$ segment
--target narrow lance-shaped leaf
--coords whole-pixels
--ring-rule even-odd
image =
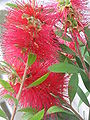
[[[90,66],[90,56],[85,56],[86,63],[87,62]]]
[[[11,67],[13,66],[9,65],[6,61],[0,61],[0,62],[2,66],[6,66],[10,68],[12,71],[12,73],[16,73],[16,71]]]
[[[79,73],[80,69],[81,68],[79,68],[74,65],[67,63],[65,63],[61,62],[63,63],[54,64],[48,68],[51,72],[60,73]]]
[[[0,117],[7,119],[5,112],[3,112],[0,108]]]
[[[0,84],[8,91],[13,93],[14,91],[10,84],[6,81],[1,79],[0,77]]]
[[[75,63],[62,53],[60,52],[58,52],[59,56],[59,60],[58,58],[59,62],[64,62],[65,60],[66,58],[68,62],[68,63],[73,64]]]
[[[85,94],[79,86],[78,85],[77,92],[81,100],[88,106],[89,106],[89,103],[87,98]]]
[[[62,105],[65,104],[65,100],[64,102],[60,97],[55,95],[52,93],[49,94],[52,95],[55,99],[59,99],[59,100]]]
[[[42,119],[44,115],[44,111],[45,113],[44,109],[40,111],[33,116],[30,120],[42,120]]]
[[[78,110],[80,106],[80,105],[84,102],[80,99],[78,106]],[[87,98],[90,94],[88,91],[85,93],[85,94]]]
[[[21,82],[21,80],[19,76],[12,66],[10,65],[5,61],[0,61],[2,65],[6,66],[10,68],[13,74],[14,74],[18,77],[18,81]]]
[[[80,70],[80,74],[84,84],[87,90],[90,92],[90,82],[87,75],[86,74],[83,70]]]
[[[28,86],[26,87],[29,88],[34,87],[40,84],[46,80],[50,73],[47,73],[41,77]]]
[[[62,108],[58,106],[54,106],[50,107],[47,111],[47,114],[51,114],[60,112],[63,113],[64,112],[65,113],[72,114],[72,113],[66,110],[65,110]]]
[[[35,54],[31,53],[30,53],[28,57],[28,65],[31,66],[36,60],[37,56]]]
[[[75,56],[76,61],[78,65],[82,70],[83,68],[82,63],[79,57]]]
[[[77,91],[78,85],[78,74],[73,74],[70,79],[69,83],[68,87],[69,85],[68,89],[68,93],[70,101],[71,102],[72,102],[74,98]]]
[[[63,51],[64,52],[75,56],[76,55],[74,51],[69,48],[69,47],[64,44],[60,44],[60,46]]]
[[[7,72],[1,64],[0,65],[0,74],[7,74]]]
[[[58,106],[53,106],[49,108],[46,113],[48,115],[49,114],[57,113],[57,118],[58,118],[58,120],[65,120],[68,119],[68,120],[80,120],[75,116],[75,114],[69,110],[68,110],[68,108],[66,109],[66,106],[65,109],[62,108]],[[59,115],[61,115],[59,116]],[[60,114],[59,114],[60,113]],[[50,120],[51,120],[51,119]]]
[[[3,98],[8,99],[12,99],[15,103],[16,107],[18,104],[18,100],[14,97],[8,94],[7,94],[3,96]]]
[[[37,110],[34,108],[30,107],[26,107],[26,108],[19,109],[18,112],[23,112],[24,113],[22,117],[22,120],[32,120],[30,119],[34,116],[33,115],[37,113]]]
[[[23,120],[31,120],[31,118],[32,118],[34,114],[31,112],[27,112],[23,114],[22,119]]]
[[[12,8],[17,8],[19,7],[15,4],[11,3],[6,3],[6,5]]]
[[[26,114],[26,112],[35,113],[37,112],[37,110],[31,107],[27,107],[25,108],[20,109],[17,111],[21,112],[25,112]]]
[[[57,116],[58,120],[80,120],[79,117],[78,119],[76,115],[72,113],[71,115],[63,112],[59,114],[57,114]]]
[[[87,39],[88,48],[90,49],[90,30],[87,26],[85,29],[84,27],[85,31],[85,34],[88,36],[86,37]]]
[[[83,57],[84,54],[84,56],[88,55],[87,48],[84,44],[83,46],[80,46],[80,50]]]
[[[56,32],[55,30],[55,34],[64,40],[67,41],[71,42],[72,40],[67,34],[66,37],[64,35],[62,38],[63,31],[60,31],[59,33],[58,29]]]

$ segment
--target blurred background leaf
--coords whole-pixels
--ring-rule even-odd
[[[9,13],[5,10],[0,10],[0,34],[2,33],[4,29],[1,25],[1,24],[5,22],[5,16]],[[0,36],[0,37],[1,37],[2,36]]]

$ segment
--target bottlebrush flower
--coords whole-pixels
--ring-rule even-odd
[[[86,9],[87,7],[88,0],[77,0],[79,1],[74,0],[70,0],[70,1],[72,5],[75,9],[80,11]]]
[[[7,17],[6,22],[4,25],[6,29],[5,33],[3,35],[3,39],[2,43],[4,56],[4,60],[8,62],[16,71],[22,80],[22,77],[24,72],[25,64],[27,60],[28,53],[31,52],[35,54],[37,54],[37,59],[35,63],[27,70],[26,78],[25,81],[20,100],[20,104],[23,106],[30,106],[35,107],[39,109],[42,109],[43,107],[48,108],[53,105],[57,105],[59,104],[57,99],[52,96],[51,94],[58,96],[63,99],[64,95],[64,90],[66,87],[66,80],[67,82],[65,75],[63,74],[50,73],[49,77],[41,84],[36,87],[28,88],[26,88],[27,86],[39,78],[43,75],[48,72],[48,67],[53,64],[57,62],[56,57],[56,53],[58,49],[58,45],[56,44],[54,40],[56,37],[53,31],[53,26],[57,21],[56,17],[57,19],[58,14],[56,13],[52,7],[44,6],[39,7],[37,6],[33,9],[31,5],[31,3],[26,4],[26,3],[19,3],[17,4],[18,8],[10,9]],[[11,84],[15,91],[15,95],[17,94],[20,87],[20,83],[16,77],[15,79],[16,81],[13,85],[12,78],[13,80],[13,76],[12,74],[9,78]]]
[[[90,12],[89,3],[88,5],[89,1],[87,0],[76,0],[78,1],[74,0],[70,0],[71,3],[73,8],[75,9],[75,12],[76,10],[81,18],[82,22],[86,25],[88,25],[90,22],[90,14],[89,10]]]
[[[50,73],[49,77],[42,83],[36,87],[28,88],[26,88],[26,87],[46,73],[49,72],[48,69],[49,66],[53,64],[59,62],[54,58],[53,57],[50,59],[45,61],[37,60],[36,61],[27,71],[26,77],[24,85],[20,99],[20,102],[19,102],[22,107],[29,107],[37,108],[39,110],[43,108],[47,109],[52,106],[55,105],[60,105],[60,101],[51,95],[53,94],[60,97],[62,99],[64,99],[64,97],[67,97],[67,94],[65,94],[65,90],[67,89],[67,77],[65,77],[65,74],[62,74]],[[5,60],[8,62],[9,62],[16,71],[22,80],[22,77],[24,73],[25,66],[24,62],[26,62],[27,56],[27,54],[24,54],[24,55],[20,52],[21,50],[12,46],[11,45],[11,49],[14,51],[11,54],[7,52],[6,54],[8,57],[9,58]],[[12,73],[7,77],[9,77],[9,81],[15,92],[14,94],[15,98],[19,90],[20,86],[20,82],[18,82],[18,78],[13,74]],[[2,93],[4,95],[6,93],[7,93],[5,89]],[[15,81],[15,83],[13,83],[13,78]]]
[[[48,68],[52,61],[47,61],[45,62],[41,62],[43,63],[37,62],[34,63],[36,64],[33,64],[31,68],[28,69],[27,73],[27,77],[25,81],[21,96],[20,101],[20,105],[24,107],[31,106],[31,107],[39,109],[39,110],[43,108],[43,106],[46,110],[47,109],[52,106],[55,105],[60,105],[59,100],[58,100],[54,97],[51,95],[53,94],[60,97],[62,99],[64,99],[64,93],[67,85],[66,82],[67,81],[64,74],[62,74],[50,73],[49,77],[42,83],[39,85],[35,87],[30,88],[26,88],[27,86],[48,72],[47,68]],[[12,85],[17,95],[20,85],[20,83],[16,83],[18,84]],[[21,72],[21,71],[18,70],[18,73]],[[20,73],[21,75],[22,77],[22,74]]]
[[[56,36],[55,35],[53,31],[53,25],[56,23],[58,15],[55,11],[57,11],[51,6],[35,6],[35,9],[32,8],[31,3],[31,2],[26,4],[25,2],[21,3],[17,3],[17,8],[11,9],[9,9],[7,18],[6,19],[6,24],[5,22],[4,26],[6,29],[6,30],[3,35],[3,41],[2,45],[5,46],[7,45],[8,47],[5,51],[7,52],[9,48],[10,45],[12,45],[22,50],[21,51],[21,52],[26,53],[30,52],[30,51],[38,55],[36,56],[41,59],[41,58],[48,59],[53,55],[51,54],[55,54],[55,51],[58,49],[56,43],[55,45],[55,41],[52,39]],[[12,53],[12,50],[11,51]]]
[[[84,15],[85,10],[89,10],[87,8],[86,2],[88,1],[86,0],[87,1],[83,0],[77,0],[79,1],[72,0],[68,0],[64,1],[64,0],[63,1],[59,0],[57,0],[58,2],[58,10],[60,14],[60,20],[62,24],[63,28],[64,31],[63,36],[65,35],[66,37],[66,33],[68,33],[72,36],[72,40],[75,41],[76,41],[73,37],[73,33],[75,37],[76,35],[76,39],[77,37],[82,43],[86,45],[87,43],[85,39],[84,40],[80,33],[82,31],[84,34],[84,28],[87,24],[86,20],[84,19],[85,13]]]
[[[54,105],[61,105],[58,99],[51,95],[54,94],[55,96],[59,96],[62,99],[64,99],[64,97],[67,97],[67,94],[65,94],[65,90],[67,89],[67,77],[65,77],[65,74],[62,74],[50,73],[49,77],[42,83],[36,87],[28,88],[26,87],[28,86],[33,82],[48,72],[48,67],[53,64],[59,62],[56,60],[52,57],[51,59],[45,61],[37,60],[36,61],[27,71],[26,78],[24,84],[24,85],[20,99],[20,105],[23,107],[29,107],[38,108],[36,109],[41,110],[44,106],[45,110]],[[23,55],[18,48],[16,49],[14,48],[12,49],[16,51],[13,51],[12,54],[8,54],[8,57],[7,62],[9,61],[10,63],[14,68],[22,80],[22,78],[24,72],[25,66],[24,62],[26,62],[27,56],[27,54]],[[18,82],[18,78],[12,74],[10,74],[9,79],[9,81],[15,92],[14,94],[15,98],[19,90],[20,86],[20,82]],[[4,94],[8,92],[4,91],[2,93]],[[15,83],[13,83],[13,78],[15,81]],[[18,57],[14,57],[15,54]],[[25,61],[21,61],[21,59],[22,59]],[[12,45],[11,49],[13,47]],[[18,58],[22,58],[20,59]]]

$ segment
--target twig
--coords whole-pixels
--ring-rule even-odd
[[[17,95],[17,99],[19,102],[21,94],[23,87],[26,76],[26,74],[28,67],[28,59],[27,61],[24,73],[22,80],[22,81],[19,91]],[[13,112],[11,119],[12,120],[14,120],[14,117],[16,113],[17,107],[15,104]],[[35,4],[35,0],[32,0],[32,6],[34,10]],[[33,21],[34,23],[34,20]]]
[[[77,113],[79,112],[75,111],[75,109],[68,103],[64,100],[64,101],[66,104],[73,112],[79,119],[80,120],[85,120]]]
[[[76,43],[78,55],[79,55],[81,61],[86,74],[87,74],[88,78],[89,76],[89,74],[86,66],[83,58],[81,52],[79,48],[80,48],[79,43],[77,46],[77,43]],[[90,80],[90,79],[89,78],[89,80]]]
[[[69,107],[72,111],[77,117],[79,120],[84,120],[79,114],[76,110],[75,112],[75,109],[71,106],[72,105],[68,103],[65,99],[61,99],[57,96],[54,97],[56,98],[63,101],[66,107]]]
[[[77,113],[79,112],[75,111],[75,110],[70,104],[69,106],[70,108],[76,115],[80,120],[85,120]]]
[[[26,74],[28,67],[28,59],[25,67],[25,69],[24,74],[22,79],[22,83],[21,83],[19,91],[17,95],[17,99],[19,102],[21,94],[25,80],[26,76]],[[14,119],[16,113],[17,107],[15,104],[14,109],[12,115],[11,120],[15,120]]]

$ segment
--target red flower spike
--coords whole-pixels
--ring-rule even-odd
[[[66,79],[64,75],[65,74],[62,74],[50,73],[49,77],[42,83],[36,87],[28,88],[30,89],[26,88],[26,87],[33,82],[39,78],[43,75],[48,72],[47,69],[47,68],[51,62],[50,61],[42,63],[37,62],[30,68],[28,70],[27,74],[27,78],[24,84],[24,87],[21,95],[20,104],[24,107],[31,106],[35,108],[42,109],[43,107],[47,109],[53,105],[58,105],[59,103],[59,101],[51,95],[53,94],[60,97],[61,99],[65,99],[63,98],[64,96],[64,90],[65,90],[67,85],[65,85],[66,83]],[[13,87],[17,94],[20,86],[20,85],[18,82],[17,84],[13,86]]]
[[[63,27],[64,31],[63,36],[66,36],[67,32],[70,34],[71,34],[72,38],[74,41],[75,43],[75,38],[74,40],[72,34],[76,33],[75,34],[77,39],[78,37],[79,39],[82,43],[86,45],[87,44],[86,40],[80,35],[81,30],[84,34],[84,27],[87,26],[87,25],[89,21],[90,20],[86,19],[86,16],[89,14],[89,8],[87,6],[87,0],[76,0],[78,1],[74,0],[71,0],[67,2],[68,1],[64,1],[62,4],[62,2],[58,0],[58,10],[60,14],[60,18],[61,22],[63,25]],[[87,11],[87,15],[86,14],[85,12]],[[75,32],[72,32],[74,31],[75,29]]]
[[[76,0],[78,1],[74,0],[70,0],[70,1],[72,5],[76,10],[81,10],[79,11],[86,9],[88,1],[89,0]]]
[[[28,88],[26,88],[27,86],[48,72],[48,67],[53,64],[58,62],[56,59],[57,54],[56,53],[59,48],[58,47],[54,40],[56,36],[53,31],[53,25],[59,20],[57,19],[58,15],[55,11],[52,6],[40,6],[42,7],[35,6],[35,10],[34,11],[31,5],[31,2],[27,4],[23,2],[24,3],[17,3],[18,7],[18,9],[10,9],[8,14],[6,23],[4,25],[6,29],[5,33],[3,35],[3,41],[2,43],[4,55],[4,60],[8,62],[16,71],[22,80],[23,72],[24,74],[25,64],[23,63],[26,63],[28,54],[30,51],[37,55],[37,59],[35,63],[27,70],[27,73],[25,81],[20,100],[20,104],[25,107],[29,106],[38,108],[39,110],[43,108],[44,106],[47,110],[50,106],[54,105],[58,105],[59,104],[59,100],[58,100],[51,95],[52,94],[58,96],[62,99],[64,99],[64,91],[67,87],[67,79],[64,74],[62,74],[50,73],[49,77],[42,83],[36,87]],[[20,84],[16,78],[16,81],[14,85],[11,81],[13,76],[10,76],[10,82],[16,93],[15,96],[17,95],[18,91],[20,87]]]
[[[67,90],[67,78],[64,74],[50,73],[49,77],[43,82],[39,85],[35,87],[29,88],[26,87],[28,86],[33,82],[48,72],[49,72],[48,69],[49,66],[54,63],[57,63],[57,61],[53,61],[53,59],[49,60],[48,62],[48,60],[43,62],[37,61],[28,69],[25,82],[24,81],[24,85],[20,99],[20,104],[22,107],[26,107],[31,106],[29,107],[38,108],[36,109],[40,110],[44,107],[46,109],[47,109],[52,106],[55,105],[61,105],[59,100],[52,96],[53,93],[56,96],[60,97],[62,99],[67,96],[65,93],[66,88]],[[12,63],[13,63],[18,66],[13,66],[15,67],[14,68],[16,67],[16,71],[19,75],[21,79],[22,78],[24,70],[24,66],[23,62],[19,61],[19,59],[15,59]],[[11,81],[11,84],[14,90],[15,91],[14,96],[16,96],[18,92],[20,87],[20,83],[19,83],[16,78],[16,81],[14,85]],[[5,91],[3,91],[3,94],[8,93]],[[12,79],[10,80],[9,78],[10,82]],[[20,55],[19,56],[21,59]]]
[[[41,59],[49,59],[52,55],[56,53],[54,52],[58,50],[57,44],[56,46],[54,39],[53,41],[53,38],[55,35],[53,37],[52,33],[54,34],[53,30],[53,26],[57,21],[58,14],[56,13],[54,8],[52,6],[47,7],[42,6],[40,7],[36,6],[34,11],[30,3],[26,4],[25,3],[19,4],[18,2],[17,7],[18,5],[18,9],[10,9],[7,17],[7,21],[4,25],[7,30],[5,32],[3,36],[3,46],[4,46],[8,45],[9,48],[9,45],[9,44],[14,46],[22,50],[20,51],[23,52],[28,52],[32,51],[33,53],[37,54],[37,57]],[[7,51],[8,47],[6,50]],[[12,53],[12,50],[11,51]]]

